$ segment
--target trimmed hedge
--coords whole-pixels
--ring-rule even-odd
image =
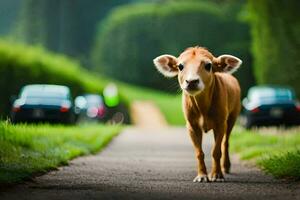
[[[123,6],[116,9],[99,25],[95,45],[92,51],[93,66],[99,71],[114,78],[131,83],[144,86],[172,91],[178,89],[174,86],[172,89],[169,85],[176,85],[176,80],[167,80],[156,71],[153,65],[152,59],[161,54],[170,54],[177,55],[186,47],[199,45],[207,47],[216,55],[225,54],[232,54],[240,57],[244,62],[243,66],[237,75],[245,92],[248,87],[254,84],[254,80],[251,69],[250,40],[249,30],[247,25],[237,21],[236,14],[228,13],[234,10],[229,6],[225,8],[209,2],[180,2],[168,1],[164,3],[158,3],[138,4]]]
[[[8,114],[11,105],[10,96],[18,94],[20,88],[26,84],[36,84],[40,83],[47,84],[61,84],[69,86],[74,96],[85,92],[95,92],[100,93],[105,85],[108,81],[105,79],[91,75],[87,71],[83,70],[77,62],[66,57],[48,52],[40,47],[31,47],[18,44],[8,43],[4,41],[0,40],[0,111],[0,115],[4,116]]]

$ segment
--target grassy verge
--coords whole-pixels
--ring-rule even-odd
[[[264,132],[268,132],[268,130],[253,131],[248,131],[241,128],[237,127],[232,135],[231,140],[231,151],[238,153],[242,159],[247,160],[253,160],[264,170],[269,173],[278,178],[291,178],[295,179],[300,180],[300,129],[288,130],[284,130],[276,134],[263,134]]]
[[[42,125],[12,125],[5,122],[0,122],[0,183],[11,183],[20,181],[31,176],[36,173],[40,173],[45,172],[50,169],[53,169],[60,165],[65,164],[71,159],[77,156],[97,152],[102,148],[120,131],[121,127],[115,126],[107,126],[93,125],[78,127],[73,127]]]

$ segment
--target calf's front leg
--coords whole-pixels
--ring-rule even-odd
[[[226,125],[224,124],[225,125],[220,125],[216,128],[214,129],[214,133],[215,143],[213,147],[212,154],[212,169],[211,173],[210,178],[212,182],[219,181],[223,182],[224,181],[224,177],[221,168],[220,160],[221,158],[221,148],[222,140],[226,130]]]
[[[199,125],[198,124],[194,124],[188,123],[187,127],[192,141],[194,146],[195,150],[196,157],[198,164],[197,176],[194,178],[193,182],[208,182],[209,180],[207,174],[207,172],[204,160],[204,154],[202,148],[202,131]]]

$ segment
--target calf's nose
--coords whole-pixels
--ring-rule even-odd
[[[199,83],[199,79],[194,79],[192,80],[185,80],[188,85],[191,85],[189,84],[193,85],[197,85]]]
[[[191,80],[185,80],[189,89],[196,89],[199,83],[199,79],[195,79]]]

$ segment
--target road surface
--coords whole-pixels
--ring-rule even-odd
[[[156,128],[166,127],[167,126],[167,122],[164,116],[156,105],[151,101],[135,101],[131,104],[130,109],[130,114],[132,119],[132,123],[136,126],[140,127],[151,128],[155,127]]]
[[[300,190],[299,183],[292,183],[275,180],[271,177],[264,174],[255,168],[242,165],[237,159],[233,159],[233,163],[232,174],[226,176],[226,182],[222,183],[193,183],[192,181],[196,174],[196,164],[193,149],[187,133],[184,128],[166,128],[162,129],[128,128],[111,142],[108,147],[98,154],[79,158],[71,161],[69,166],[62,167],[45,175],[36,178],[32,181],[22,184],[0,190],[0,200],[23,199],[33,200],[40,199],[50,200],[61,199],[88,199],[90,200],[97,199],[198,199],[270,199],[274,200],[279,199],[300,199]],[[207,155],[210,151],[210,147],[212,143],[212,134],[207,134],[204,140],[204,148]],[[210,169],[210,157],[206,155],[206,162]]]

